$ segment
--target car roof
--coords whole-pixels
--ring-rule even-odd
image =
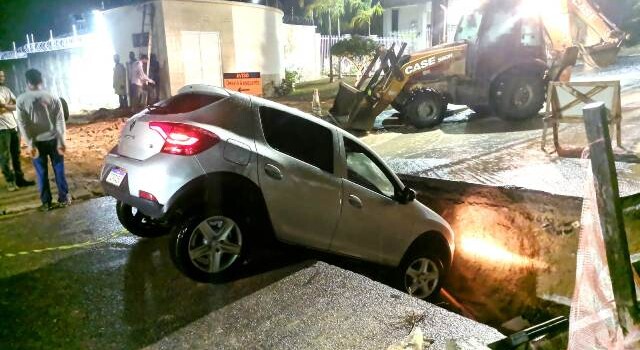
[[[307,120],[314,123],[319,124],[323,126],[332,130],[336,130],[341,133],[346,133],[345,131],[337,127],[336,126],[308,113],[302,111],[298,109],[290,107],[280,103],[262,98],[254,96],[250,96],[251,102],[253,105],[257,105],[259,107],[263,106],[280,110]]]
[[[262,106],[277,109],[323,126],[331,130],[335,130],[338,134],[348,138],[363,146],[371,152],[375,153],[371,148],[355,136],[331,123],[325,121],[317,117],[295,108],[290,107],[280,103],[259,97],[238,92],[211,85],[203,84],[192,84],[182,87],[178,92],[178,94],[197,93],[226,96],[241,100],[249,100],[251,104],[259,107]]]
[[[202,84],[191,84],[183,87],[178,90],[178,94],[197,93],[212,95],[226,96],[227,97],[231,96],[233,92],[223,88],[210,85]]]

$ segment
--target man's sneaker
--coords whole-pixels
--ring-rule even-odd
[[[51,211],[51,210],[55,209],[54,205],[51,203],[43,203],[39,208],[38,206],[38,211],[45,212]]]
[[[33,186],[35,185],[35,181],[33,181],[27,180],[23,178],[16,181],[16,185],[19,187],[26,187]]]
[[[7,185],[7,190],[8,192],[12,192],[18,190],[18,188],[15,183],[16,182],[8,182]]]

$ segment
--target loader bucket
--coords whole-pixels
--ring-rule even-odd
[[[587,65],[596,68],[601,68],[606,67],[615,63],[620,49],[619,45],[611,44],[600,44],[588,47],[582,47],[582,53],[583,59]]]
[[[329,111],[332,116],[339,122],[341,127],[348,129],[369,130],[372,128],[376,116],[371,114],[371,104],[366,93],[355,88],[341,81],[339,88],[333,107]]]

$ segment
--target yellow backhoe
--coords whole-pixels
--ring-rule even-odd
[[[486,0],[460,20],[453,43],[440,45],[408,55],[403,54],[406,45],[379,50],[360,81],[353,87],[342,82],[330,113],[333,121],[346,129],[371,130],[376,117],[391,104],[398,111],[402,122],[421,128],[433,127],[443,120],[448,103],[468,106],[478,113],[494,113],[506,119],[521,119],[537,115],[545,102],[546,87],[549,81],[568,80],[580,52],[585,61],[597,66],[609,64],[614,61],[625,35],[610,22],[587,0]],[[601,40],[576,42],[573,38],[590,39],[594,34],[599,32]],[[584,25],[576,25],[578,18]]]

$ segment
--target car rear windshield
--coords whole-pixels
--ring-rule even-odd
[[[191,112],[218,101],[226,97],[222,95],[217,95],[194,93],[187,93],[174,96],[166,100],[159,102],[156,104],[148,107],[150,113],[155,114],[174,114]]]

